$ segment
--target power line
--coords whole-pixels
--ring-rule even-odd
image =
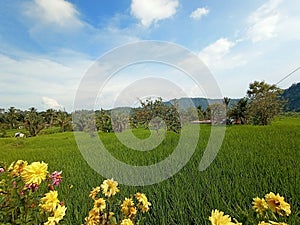
[[[300,67],[298,67],[298,68],[294,70],[287,75],[276,83],[276,85],[277,85],[289,77],[293,74],[300,69]]]

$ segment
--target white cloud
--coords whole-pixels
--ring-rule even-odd
[[[140,20],[141,24],[146,27],[149,27],[151,24],[156,22],[160,20],[166,19],[172,16],[176,13],[177,8],[179,5],[179,1],[177,0],[132,0],[131,7],[131,14],[135,17]]]
[[[251,53],[244,54],[244,52],[238,51],[233,51],[233,47],[239,42],[237,41],[231,41],[225,38],[220,38],[220,39],[204,48],[198,55],[201,60],[207,65],[210,71],[214,74],[220,74],[227,73],[224,71],[232,70],[242,66],[246,65],[251,57]]]
[[[196,20],[199,20],[204,16],[208,15],[209,11],[207,8],[197,8],[196,10],[191,13],[190,17]]]
[[[42,24],[53,25],[61,29],[71,29],[78,28],[83,26],[83,22],[79,18],[79,13],[74,6],[70,2],[63,0],[34,0],[34,2],[26,6],[25,14],[29,17],[34,19],[35,24]]]
[[[235,44],[235,43],[225,38],[221,38],[217,40],[217,41],[210,45],[204,48],[199,54],[200,59],[204,61],[208,66],[212,65],[218,61],[222,60],[223,57],[229,53],[231,49]]]
[[[46,97],[42,97],[42,104],[46,106],[47,109],[51,109],[62,110],[63,108],[63,106],[61,105],[54,99]]]
[[[278,23],[280,22],[281,16],[279,12],[279,7],[282,0],[269,0],[268,2],[264,4],[251,14],[248,20],[250,27],[248,30],[248,35],[250,39],[254,42],[262,41],[270,39],[276,36],[277,34]]]
[[[0,54],[1,79],[0,88],[5,94],[5,99],[2,100],[2,104],[7,106],[12,105],[26,109],[32,106],[36,107],[40,109],[45,107],[45,102],[41,102],[42,97],[46,96],[50,96],[58,101],[70,111],[72,108],[72,104],[76,90],[81,79],[92,62],[80,55],[74,56],[68,63],[65,59],[63,64],[58,57],[55,60],[41,56],[28,55],[18,59],[11,58],[5,55]],[[68,57],[68,55],[59,57]],[[53,106],[57,105],[52,102]]]

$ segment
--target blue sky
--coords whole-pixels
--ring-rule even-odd
[[[237,98],[244,97],[249,84],[255,80],[264,80],[269,83],[275,83],[300,65],[300,2],[296,0],[251,0],[246,1],[230,0],[226,1],[214,0],[113,0],[109,1],[97,0],[2,0],[0,10],[0,108],[7,108],[11,106],[24,109],[34,106],[41,110],[49,108],[72,110],[75,96],[81,81],[91,66],[107,52],[124,45],[144,40],[156,40],[174,43],[187,49],[199,57],[206,65],[215,78],[223,96]],[[117,96],[128,90],[129,85],[148,76],[157,76],[174,82],[182,88],[187,96],[195,97],[206,94],[196,89],[194,83],[172,68],[167,69],[160,65],[156,66],[150,65],[130,67],[122,71],[105,84],[105,88],[99,87],[99,96],[106,96],[96,104],[100,107],[108,108],[114,105]],[[278,85],[282,88],[287,88],[292,84],[300,81],[300,70]],[[162,97],[166,99],[183,96],[179,93],[170,93]],[[134,98],[147,98],[138,93]]]

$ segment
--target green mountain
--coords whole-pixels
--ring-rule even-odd
[[[293,84],[292,86],[285,90],[284,91],[282,95],[282,98],[287,101],[287,103],[284,109],[284,111],[291,111],[300,112],[300,83],[296,83],[298,84]]]
[[[197,107],[201,106],[202,110],[206,110],[209,104],[218,103],[223,103],[223,99],[216,99],[198,98],[182,98],[178,99],[173,99],[164,103],[167,105],[174,104],[175,102],[177,103],[179,107],[186,109],[193,107]],[[240,99],[231,99],[229,104],[229,108],[230,108],[235,105],[238,101]]]

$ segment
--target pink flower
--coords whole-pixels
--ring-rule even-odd
[[[54,172],[50,175],[50,177],[52,180],[52,185],[57,186],[61,183],[62,179],[62,175],[61,177],[62,171],[58,172],[59,171],[56,171]]]
[[[0,168],[0,173],[6,172],[5,171],[5,169],[1,167]]]
[[[18,182],[14,181],[13,181],[12,185],[13,183],[13,188],[15,189],[19,188],[17,187],[17,183]]]
[[[38,184],[28,184],[30,185],[26,184],[25,185],[25,189],[30,189],[33,191],[31,192],[36,192],[38,190],[39,186]]]

